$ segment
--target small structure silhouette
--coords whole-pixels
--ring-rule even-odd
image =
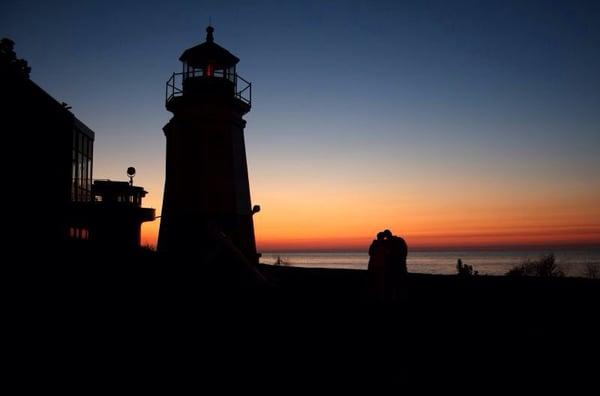
[[[142,199],[147,193],[142,186],[134,186],[132,182],[103,180],[95,180],[92,189],[94,200],[81,207],[81,212],[89,225],[89,239],[96,244],[120,251],[128,251],[133,250],[140,246],[141,223],[155,220],[155,208],[142,208]]]

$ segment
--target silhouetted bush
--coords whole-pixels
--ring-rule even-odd
[[[28,78],[31,70],[27,63],[24,59],[18,59],[14,50],[14,42],[7,38],[2,38],[0,41],[0,70],[5,71],[10,71],[21,75]]]
[[[284,258],[282,260],[281,256],[277,256],[277,258],[274,263],[274,265],[279,266],[284,265],[284,266],[289,264],[289,262],[288,260]]]
[[[520,265],[515,266],[508,271],[505,275],[508,276],[514,277],[523,276],[525,275],[525,271],[524,264],[520,264]]]
[[[463,264],[461,259],[458,259],[456,269],[457,267],[457,272],[459,276],[464,277],[469,277],[474,275],[478,275],[478,271],[474,271],[473,266],[465,264]]]
[[[521,264],[514,267],[506,273],[507,276],[526,276],[549,277],[562,277],[566,274],[557,266],[554,254],[550,254],[541,257],[539,260],[530,260],[528,259]]]
[[[585,269],[584,273],[585,277],[592,279],[599,279],[600,277],[600,263],[595,263],[589,262],[591,263],[587,263]]]

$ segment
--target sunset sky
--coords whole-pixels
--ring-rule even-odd
[[[387,228],[405,237],[410,247],[479,247],[529,245],[600,245],[600,1],[296,1],[258,1],[80,2],[4,0],[0,5],[0,36],[15,40],[17,56],[28,60],[32,68],[31,78],[54,97],[71,105],[74,114],[96,132],[94,178],[126,179],[126,167],[137,167],[135,182],[150,192],[144,203],[160,211],[164,178],[165,138],[161,129],[171,116],[164,108],[165,83],[174,71],[182,69],[177,57],[186,49],[203,41],[210,16],[215,30],[215,41],[239,57],[238,73],[253,83],[252,111],[247,115],[246,144],[253,204],[261,204],[262,211],[254,217],[259,250],[365,249],[378,231]],[[144,242],[156,243],[158,221],[143,227]]]

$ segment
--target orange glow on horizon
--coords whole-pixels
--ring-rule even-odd
[[[281,191],[273,191],[259,201],[263,210],[255,216],[255,228],[258,250],[262,252],[277,251],[365,251],[377,232],[387,228],[405,238],[410,248],[416,249],[512,247],[525,246],[600,246],[600,209],[595,200],[588,197],[556,197],[552,200],[536,197],[520,201],[505,201],[503,196],[496,200],[472,194],[467,201],[461,196],[415,200],[406,199],[392,200],[388,197],[371,193],[350,192],[341,187],[336,191],[321,191],[321,200],[302,199],[316,195]],[[159,224],[158,220],[143,225],[142,240],[144,244],[156,246]]]
[[[518,171],[504,176],[487,168],[445,173],[443,169],[416,168],[405,173],[384,168],[371,169],[360,163],[354,170],[350,161],[340,169],[320,164],[306,164],[305,169],[292,162],[281,162],[280,167],[268,172],[250,172],[252,202],[261,206],[262,210],[253,217],[258,251],[327,250],[365,250],[379,231],[387,229],[405,238],[410,248],[418,249],[535,246],[600,246],[600,184],[586,179],[568,178],[556,179],[554,175],[541,174],[538,178],[519,178]],[[143,225],[142,240],[144,244],[156,245],[160,219]],[[151,193],[143,205],[157,208],[157,215],[160,215],[162,184],[147,185]]]
[[[458,249],[463,248],[468,249],[513,247],[590,246],[600,246],[600,228],[586,229],[585,227],[580,229],[531,230],[517,231],[482,231],[478,233],[432,234],[407,233],[403,235],[410,248],[419,250],[430,249]],[[258,240],[258,251],[272,252],[285,251],[366,251],[374,236],[365,236],[360,237],[346,238],[320,238],[265,240]]]
[[[591,246],[600,247],[600,227],[580,226],[548,229],[494,230],[481,230],[477,232],[461,232],[441,234],[437,233],[413,233],[409,232],[402,234],[410,248],[417,249],[463,248],[467,249],[512,247]],[[262,252],[293,251],[366,251],[375,235],[350,236],[338,237],[333,236],[311,237],[283,237],[268,239],[260,237],[260,229],[257,227],[257,249]],[[143,225],[142,244],[156,247],[159,221]]]

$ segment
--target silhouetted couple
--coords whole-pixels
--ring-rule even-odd
[[[393,235],[390,230],[386,230],[377,234],[377,239],[373,241],[369,249],[369,255],[370,257],[368,266],[370,291],[373,298],[379,301],[393,302],[399,299],[402,286],[407,273],[407,267],[406,263],[407,253],[407,245],[403,238]]]

